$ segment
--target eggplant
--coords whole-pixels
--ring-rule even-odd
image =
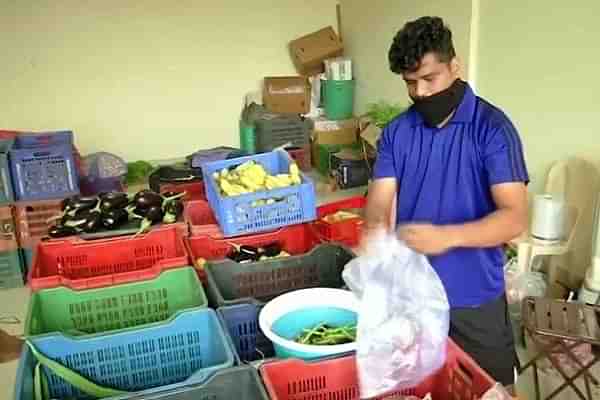
[[[175,196],[180,193],[176,192],[168,191],[169,192],[164,192],[160,194],[164,197],[162,198],[168,198],[174,196]]]
[[[85,233],[93,233],[99,231],[102,226],[102,214],[97,211],[91,211],[87,217],[85,223],[81,227]]]
[[[148,207],[145,213],[145,218],[152,222],[153,223],[162,221],[164,214],[162,208],[159,206],[153,206],[155,205]]]
[[[281,246],[277,243],[272,243],[263,247],[263,254],[268,257],[274,257],[280,254],[282,250]]]
[[[120,209],[124,209],[129,204],[129,200],[126,194],[122,193],[123,194],[119,196],[107,197],[103,198],[100,204],[100,209],[103,213],[111,210]]]
[[[71,236],[75,235],[78,233],[76,229],[76,228],[68,226],[59,225],[55,225],[55,226],[50,227],[48,231],[48,235],[52,238],[59,238]]]
[[[115,209],[102,213],[102,224],[105,228],[110,229],[114,229],[122,225],[128,221],[129,216],[127,210],[120,208],[122,209]]]
[[[176,219],[182,214],[183,210],[183,203],[177,199],[175,200],[169,201],[165,206],[165,213],[171,214],[175,216],[175,220]]]
[[[98,204],[99,199],[96,197],[83,197],[75,196],[66,200],[69,201],[63,201],[64,207],[63,211],[67,213],[72,213],[79,212],[85,210],[91,210],[95,208]]]
[[[124,197],[128,197],[127,193],[121,192],[105,192],[98,195],[101,200],[112,200],[118,198]]]
[[[61,203],[61,210],[64,211],[68,211],[68,209],[71,209],[71,204],[75,201],[79,199],[80,197],[79,195],[75,195],[75,196],[68,197],[62,200]]]
[[[162,206],[163,198],[160,194],[150,191],[143,191],[144,193],[140,195],[140,191],[134,198],[134,203],[137,209],[148,209],[155,206],[161,208]]]

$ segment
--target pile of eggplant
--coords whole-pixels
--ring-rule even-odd
[[[230,244],[235,248],[227,254],[227,258],[240,263],[247,263],[261,261],[273,258],[289,257],[291,255],[284,251],[279,243],[273,243],[260,247],[245,245],[236,245],[232,243]]]
[[[88,197],[74,196],[64,199],[61,205],[62,214],[52,219],[57,222],[49,228],[48,235],[52,238],[60,238],[85,233],[95,233],[117,229],[134,220],[140,220],[140,225],[137,234],[147,232],[153,224],[162,223],[175,223],[183,211],[183,205],[181,199],[186,193],[176,193],[170,192],[161,194],[145,189],[132,195],[122,192],[114,192],[102,193],[96,196]]]

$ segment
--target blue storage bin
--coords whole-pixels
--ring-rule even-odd
[[[72,136],[62,132],[53,139],[42,139],[54,137],[50,135],[25,135],[17,136],[13,147],[9,153],[10,167],[16,200],[37,200],[63,198],[79,193],[78,173],[73,152]]]
[[[260,329],[258,322],[258,317],[261,307],[255,304],[237,304],[239,305],[226,306],[218,308],[217,312],[232,340],[239,357],[242,362],[249,362],[266,358],[274,357],[274,350],[272,342],[264,335]]]
[[[20,134],[15,137],[15,146],[20,149],[36,149],[42,147],[53,146],[68,145],[72,146],[74,142],[74,136],[72,131],[66,130],[62,131],[57,131],[34,133],[24,133]]]
[[[19,250],[8,251],[0,253],[0,289],[6,289],[22,287],[24,286],[24,278],[22,261]]]
[[[289,167],[292,161],[286,151],[277,151],[232,159],[205,163],[201,166],[208,201],[225,236],[228,237],[272,230],[286,226],[316,220],[316,200],[314,183],[304,173],[300,172],[302,184],[279,189],[267,190],[231,197],[223,197],[212,175],[215,172],[231,168],[251,160],[261,164],[270,174],[289,173]],[[278,199],[274,204],[258,206],[252,206],[257,200]]]
[[[83,338],[57,333],[30,337],[29,339],[39,352],[102,386],[133,392],[142,397],[153,392],[174,389],[187,385],[203,383],[217,371],[234,366],[234,353],[214,310],[204,308],[182,311],[168,321],[124,330],[114,333],[87,335]],[[35,359],[26,345],[21,358],[16,381],[15,400],[32,400]],[[55,375],[44,366],[42,372],[46,379],[51,398],[86,399],[90,397]]]

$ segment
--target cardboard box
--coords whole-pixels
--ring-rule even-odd
[[[309,82],[306,77],[298,76],[288,76],[286,77],[265,77],[263,89],[263,103],[267,110],[274,113],[286,113],[305,114],[310,111],[311,91]]]
[[[356,143],[358,139],[358,118],[353,118],[345,120],[339,120],[335,121],[326,119],[321,117],[314,120],[313,140],[316,144],[337,145],[344,145]]]
[[[299,73],[303,75],[316,75],[324,71],[324,67],[323,63],[325,59],[341,56],[343,53],[343,44],[331,26],[329,26],[320,30],[294,40],[289,43],[289,48],[292,59]]]
[[[372,147],[376,149],[377,147],[377,142],[382,133],[382,129],[371,123],[364,128],[360,133],[360,138]]]

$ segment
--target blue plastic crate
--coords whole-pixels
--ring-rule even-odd
[[[301,172],[302,184],[289,187],[263,191],[231,197],[223,197],[212,175],[219,170],[231,168],[251,160],[261,164],[271,174],[288,173],[292,161],[287,152],[283,151],[272,152],[202,164],[203,177],[208,200],[225,237],[234,236],[272,230],[285,226],[307,222],[316,219],[316,200],[314,184],[306,175]],[[258,200],[267,200],[276,199],[275,203],[261,206],[252,206]]]
[[[9,251],[0,253],[0,289],[5,289],[23,287],[24,285],[24,278],[22,262],[19,250]]]
[[[259,327],[258,318],[261,307],[255,304],[237,304],[239,305],[226,306],[218,308],[217,312],[232,339],[234,345],[239,357],[242,362],[249,362],[266,358],[274,357],[274,350],[272,342],[263,334]]]
[[[63,131],[54,131],[34,133],[21,133],[15,137],[15,146],[20,149],[37,149],[41,147],[68,145],[72,146],[74,142],[73,138],[74,136],[72,131],[65,130]]]
[[[203,383],[217,371],[234,366],[234,353],[213,309],[182,310],[167,322],[146,325],[142,328],[133,328],[110,334],[87,335],[84,339],[62,334],[50,334],[28,338],[41,353],[103,386],[133,392],[143,398],[152,392],[175,389],[187,385]],[[35,359],[26,346],[21,358],[16,380],[15,399],[32,400]],[[51,398],[88,399],[88,395],[81,392],[42,366]]]
[[[72,144],[68,144],[52,146],[44,146],[37,148],[18,148],[15,142],[15,146],[9,153],[11,172],[16,200],[37,200],[63,198],[79,193],[78,172],[75,163]]]

